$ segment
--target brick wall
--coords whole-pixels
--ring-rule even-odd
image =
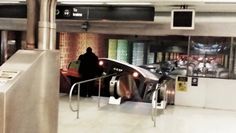
[[[107,57],[107,43],[106,43],[108,36],[106,35],[101,34],[83,33],[75,33],[61,32],[59,36],[59,44],[61,63],[61,68],[66,68],[71,61],[76,60],[79,56],[80,55],[86,52],[86,48],[89,47],[91,47],[92,48],[94,53],[99,57]]]

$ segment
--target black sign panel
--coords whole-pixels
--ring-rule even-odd
[[[125,21],[134,21],[138,20],[143,21],[153,21],[154,19],[155,12],[154,7],[131,6],[93,6],[69,5],[58,5],[57,7],[56,18],[59,19],[69,19],[88,20],[106,20]]]
[[[187,82],[188,81],[188,77],[181,77],[179,76],[177,80],[180,81]]]
[[[61,19],[90,20],[104,20],[125,21],[153,21],[154,19],[155,11],[154,7],[146,6],[104,6],[106,5],[99,6],[83,5],[85,6],[79,5],[57,5],[56,10],[56,17],[57,19]],[[18,4],[20,5],[0,5],[0,19],[1,17],[8,18],[27,18],[27,6],[23,4]]]
[[[27,18],[27,6],[25,5],[0,5],[0,18]]]
[[[61,19],[83,19],[83,20],[88,18],[88,8],[86,7],[81,7],[65,6],[57,6],[56,13],[56,18]]]
[[[198,86],[198,78],[197,77],[193,77],[191,83],[192,86]]]

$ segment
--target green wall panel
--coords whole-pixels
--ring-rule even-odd
[[[115,59],[117,59],[117,39],[109,39],[108,46],[108,58]]]
[[[143,65],[144,63],[144,43],[140,42],[136,42],[134,43],[133,43],[132,58],[132,64],[135,65],[140,66],[138,65]]]
[[[118,40],[117,43],[117,60],[122,61],[128,62],[129,60],[129,54],[130,56],[128,46],[128,41],[126,40]]]

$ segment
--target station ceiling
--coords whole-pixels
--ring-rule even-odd
[[[188,8],[195,9],[197,13],[198,12],[236,12],[236,0],[58,0],[58,3],[67,4],[84,4],[91,5],[89,4],[106,5],[139,5],[154,6],[157,13],[158,12],[168,12],[172,10],[172,9],[176,9],[181,7],[181,5],[187,5]],[[0,3],[0,4],[7,3],[24,3],[27,1],[25,0],[1,0]]]

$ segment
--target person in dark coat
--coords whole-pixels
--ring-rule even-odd
[[[79,73],[81,77],[82,80],[86,80],[94,78],[97,76],[98,76],[98,57],[92,52],[92,48],[90,47],[89,46],[86,50],[86,53],[81,56],[80,61]],[[95,83],[93,80],[92,82],[84,83],[84,87],[81,89],[86,89],[87,93],[85,94],[90,97],[93,93],[94,85],[95,87]]]

